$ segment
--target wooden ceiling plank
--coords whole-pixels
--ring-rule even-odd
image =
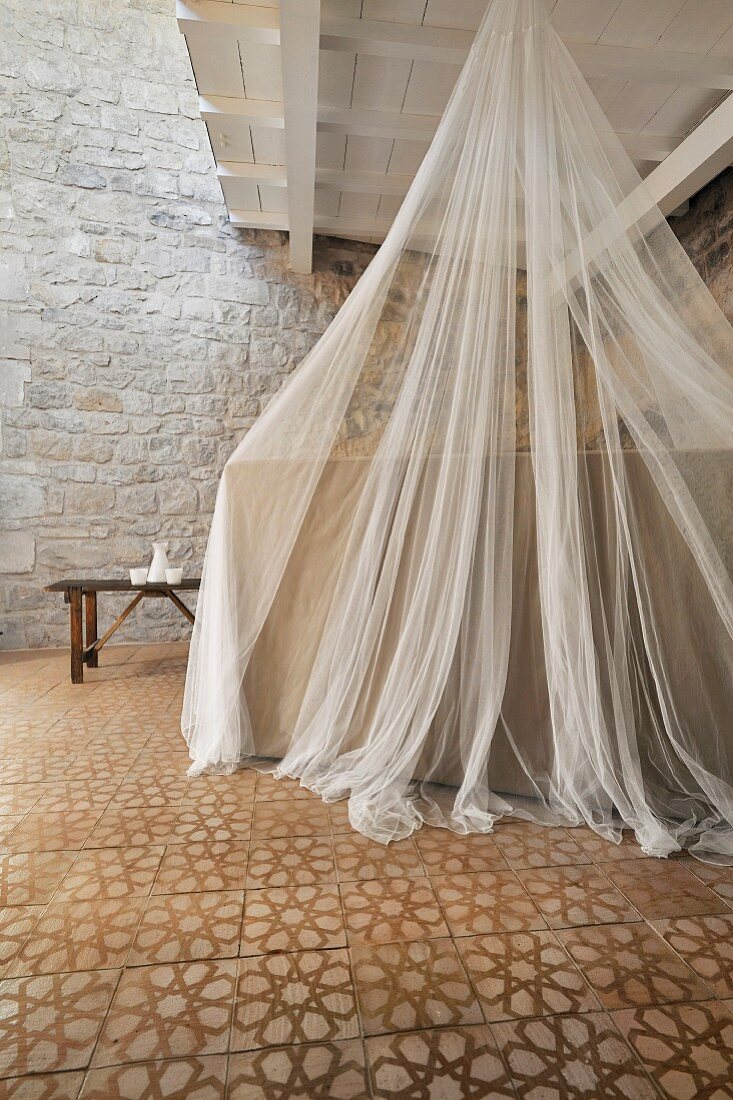
[[[318,85],[320,0],[280,0],[281,44],[281,57],[287,181],[288,213],[290,240],[290,265],[295,272],[308,274],[312,271],[312,255],[315,197],[316,134],[318,115]]]

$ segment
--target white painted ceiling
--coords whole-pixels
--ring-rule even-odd
[[[304,161],[307,177],[308,141],[315,144],[314,204],[305,230],[381,241],[423,156],[488,0],[321,0],[320,15],[306,15],[315,22],[312,74],[313,104],[307,103],[309,74],[304,71],[301,94],[283,88],[283,64],[309,69],[300,34],[304,13],[318,11],[317,0],[259,0],[255,4],[217,0],[177,0],[178,25],[184,33],[227,206],[234,224],[292,230],[296,215],[287,186],[302,185]],[[648,176],[733,89],[733,0],[545,0],[553,22],[573,52],[609,120],[643,176]],[[295,20],[289,46],[281,21],[288,18],[288,4]],[[286,143],[294,163],[287,166]],[[298,133],[287,133],[289,121]]]

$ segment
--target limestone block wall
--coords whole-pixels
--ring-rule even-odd
[[[124,574],[128,566],[149,561],[152,538],[169,539],[169,557],[191,574],[200,570],[219,472],[226,458],[273,393],[325,329],[374,251],[368,246],[318,239],[314,276],[295,276],[288,270],[285,234],[239,231],[228,224],[185,47],[174,20],[174,0],[8,0],[0,9],[0,406],[0,645],[5,648],[67,643],[67,612],[60,598],[43,594],[43,584],[72,574]],[[176,637],[189,630],[175,610],[147,600],[126,623],[119,640]],[[107,598],[100,602],[103,626],[121,603]]]

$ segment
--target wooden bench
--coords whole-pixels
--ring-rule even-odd
[[[152,583],[140,586],[132,585],[129,580],[79,579],[59,581],[45,587],[47,592],[63,592],[65,601],[70,607],[71,679],[74,684],[83,683],[83,671],[85,662],[89,668],[98,668],[98,653],[141,600],[145,598],[168,598],[191,624],[195,623],[194,615],[176,593],[180,591],[197,591],[200,586],[200,578],[183,579],[180,584]],[[97,595],[104,592],[113,593],[136,593],[132,600],[100,639],[97,635]]]

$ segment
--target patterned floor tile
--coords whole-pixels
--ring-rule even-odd
[[[711,995],[710,991],[646,923],[577,928],[558,932],[558,937],[597,994],[604,1008],[613,1009],[645,1004],[708,999]]]
[[[142,967],[124,970],[94,1055],[94,1066],[222,1053],[227,1049],[236,967],[234,960],[215,960]]]
[[[632,860],[602,865],[607,875],[643,916],[648,919],[696,915],[730,911],[723,901],[682,864],[663,860],[640,861]]]
[[[596,866],[584,867],[572,866],[518,871],[521,881],[551,928],[558,928],[589,924],[619,923],[639,920],[639,915],[633,907]]]
[[[449,935],[429,879],[406,878],[345,883],[340,887],[349,943],[382,943],[443,937]]]
[[[358,1022],[348,954],[344,949],[272,955],[240,959],[231,1044],[231,1050],[248,1050],[291,1043],[302,1043],[353,1038],[358,1035]]]
[[[77,856],[77,851],[12,853],[0,857],[0,906],[41,904],[49,901],[69,867]]]
[[[374,1100],[469,1100],[515,1100],[515,1094],[491,1033],[485,1025],[457,1028],[450,1028],[375,1037],[365,1040]]]
[[[0,908],[0,977],[4,977],[7,971],[38,919],[44,911],[44,905],[36,906],[12,906],[5,908]]]
[[[177,807],[136,808],[126,809],[108,807],[98,820],[85,843],[84,848],[137,847],[147,845],[165,844],[169,838],[177,815]]]
[[[76,1100],[84,1080],[84,1072],[63,1072],[52,1074],[41,1074],[4,1080],[0,1081],[0,1097],[4,1100]]]
[[[499,871],[468,874],[448,875],[431,879],[452,936],[464,936],[541,929],[546,927],[546,923],[527,892],[513,871]]]
[[[476,872],[492,871],[506,868],[506,862],[491,836],[480,834],[460,836],[443,829],[424,827],[416,835],[416,843],[426,870],[430,876]]]
[[[723,1100],[733,1094],[733,1016],[720,1002],[709,1001],[687,1005],[657,1006],[625,1010],[614,1014],[615,1021],[665,1096],[673,1100]]]
[[[327,807],[331,832],[335,835],[346,833],[353,834],[357,834],[351,825],[349,819],[349,801],[345,799],[334,803],[328,804]]]
[[[527,1016],[540,1016],[561,1013],[579,1013],[598,1009],[599,1005],[586,982],[551,931],[535,931],[460,939],[457,944],[464,963],[481,1002],[485,1018],[489,1023]]]
[[[119,971],[93,971],[3,980],[0,987],[0,1077],[55,1070],[78,1069],[87,1065],[119,977]]]
[[[606,840],[589,827],[583,826],[566,830],[569,837],[583,849],[591,858],[595,862],[610,862],[631,859],[649,859],[636,841],[632,832],[625,831],[619,844]]]
[[[143,910],[143,899],[125,898],[118,900],[109,900],[89,902],[68,902],[52,901],[38,921],[7,972],[7,976],[16,976],[81,970],[116,969],[124,966],[130,946]]]
[[[23,815],[36,805],[46,790],[45,786],[39,783],[0,783],[0,816],[12,816]]]
[[[6,846],[10,851],[25,852],[33,851],[78,850],[82,848],[100,815],[100,810],[56,813],[30,813],[12,832],[6,842]]]
[[[733,913],[726,914],[690,917],[653,921],[653,925],[668,944],[692,969],[716,995],[723,998],[733,996]]]
[[[7,847],[6,842],[7,838],[11,835],[13,831],[24,819],[24,815],[21,814],[17,815],[10,815],[0,816],[0,844],[3,848]]]
[[[249,840],[251,828],[252,815],[250,809],[242,809],[223,815],[204,807],[188,807],[183,806],[179,812],[170,836],[171,843],[214,843]]]
[[[685,865],[690,872],[712,890],[733,909],[733,867],[727,867],[704,864],[692,857]]]
[[[299,781],[285,777],[281,779],[275,779],[273,775],[266,773],[258,773],[256,783],[255,796],[256,802],[271,802],[277,800],[302,799],[318,799],[317,795],[305,787],[301,786]]]
[[[367,1035],[442,1026],[483,1023],[482,1013],[455,947],[449,938],[423,941],[353,947],[350,951],[363,1031]]]
[[[651,1100],[657,1100],[653,1086],[605,1012],[518,1020],[494,1025],[493,1031],[520,1097],[524,1100]]]
[[[160,846],[142,846],[144,847],[86,849],[79,855],[60,885],[58,896],[59,900],[87,901],[108,898],[139,897],[149,894],[159,866],[164,849]]]
[[[243,891],[159,895],[148,899],[128,961],[128,965],[160,963],[202,959],[235,957],[238,953],[243,901]]]
[[[161,778],[157,779],[135,778],[124,780],[117,788],[111,801],[111,806],[134,808],[173,805],[180,805],[188,785],[187,779],[173,778]]]
[[[227,1100],[363,1100],[368,1094],[363,1044],[359,1039],[337,1042],[328,1042],[315,1045],[304,1044],[278,1049],[265,1049],[235,1054],[230,1057]]]
[[[70,762],[64,773],[64,779],[109,780],[115,778],[121,780],[127,775],[131,764],[131,755],[128,751],[120,753],[100,751],[91,754],[83,753]]]
[[[244,887],[248,855],[248,846],[245,842],[212,844],[168,845],[152,890],[153,895],[173,893],[238,890]]]
[[[191,779],[184,798],[184,806],[194,805],[211,808],[220,811],[252,808],[254,802],[257,773],[250,770],[241,770],[231,775],[204,775]]]
[[[247,872],[247,888],[298,886],[337,881],[330,836],[291,838],[252,842]]]
[[[274,952],[299,951],[342,947],[347,944],[338,888],[334,883],[310,886],[248,890],[245,899],[240,950],[242,956],[260,955]]]
[[[498,824],[492,834],[493,840],[510,867],[515,868],[528,868],[586,864],[591,862],[590,856],[568,836],[563,828],[554,828],[523,821],[518,821],[505,824]]]
[[[401,877],[424,877],[425,873],[422,862],[414,841],[410,838],[383,845],[357,833],[334,836],[333,845],[338,878],[340,882],[371,879]]]
[[[44,792],[34,807],[34,813],[68,812],[100,809],[100,814],[107,805],[118,786],[118,781],[93,780],[95,781],[77,780],[73,781],[59,781],[46,785]]]
[[[271,802],[255,802],[252,823],[252,836],[257,839],[274,839],[288,837],[301,837],[325,835],[330,831],[327,807],[321,801],[298,799],[279,799]]]
[[[82,1100],[183,1100],[223,1100],[226,1080],[226,1058],[221,1055],[214,1055],[107,1067],[90,1071],[87,1076],[82,1094]]]

